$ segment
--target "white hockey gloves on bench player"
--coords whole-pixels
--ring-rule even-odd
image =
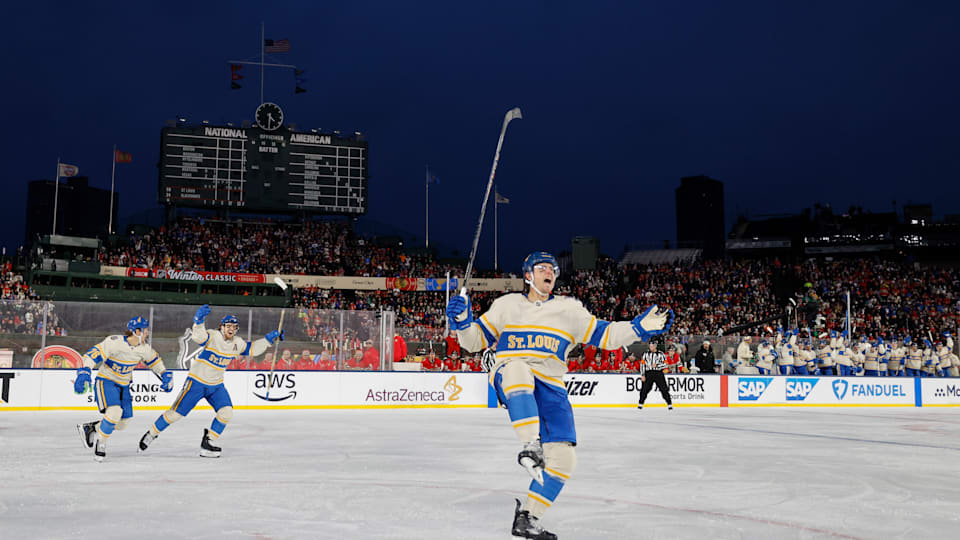
[[[641,340],[647,341],[654,336],[666,333],[672,325],[674,318],[674,313],[671,309],[661,310],[657,311],[657,305],[654,304],[643,313],[634,318],[631,322],[634,331]]]

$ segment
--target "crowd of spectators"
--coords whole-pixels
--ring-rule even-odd
[[[714,335],[782,312],[793,294],[817,299],[811,310],[795,312],[794,325],[812,328],[810,334],[839,328],[846,324],[846,292],[851,294],[851,323],[859,332],[877,336],[940,335],[945,331],[956,332],[960,300],[957,296],[960,274],[957,269],[922,265],[879,257],[842,259],[831,261],[812,259],[790,265],[775,259],[700,260],[671,264],[625,265],[601,256],[595,270],[561,274],[556,292],[576,297],[599,318],[627,321],[653,304],[674,309],[676,317],[672,331],[680,344],[684,336]],[[463,271],[440,263],[426,255],[417,255],[357,234],[346,221],[321,221],[301,223],[236,222],[182,218],[148,234],[130,236],[127,245],[102,252],[103,264],[163,269],[385,277],[434,277]],[[329,290],[308,287],[293,290],[293,305],[306,309],[363,310],[393,310],[399,333],[409,342],[440,342],[445,336],[445,297],[442,292]],[[338,339],[308,317],[301,319],[310,340],[320,342]],[[487,309],[498,293],[473,293],[472,308],[477,315]],[[785,273],[808,285],[785,294],[777,282]],[[22,284],[7,283],[3,295],[27,298],[31,293]],[[342,339],[363,340],[359,335]]]
[[[441,264],[428,255],[409,254],[393,245],[378,245],[377,240],[357,235],[347,221],[309,221],[301,223],[262,221],[227,221],[181,218],[146,234],[132,234],[122,246],[101,251],[100,262],[106,265],[145,268],[155,271],[168,270],[344,276],[389,277],[425,277],[442,276],[448,271],[456,272],[457,268]]]

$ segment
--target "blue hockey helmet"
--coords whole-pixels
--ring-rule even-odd
[[[145,329],[149,328],[149,324],[148,320],[142,317],[138,316],[129,320],[127,324],[127,331],[134,332],[139,329]]]
[[[224,317],[223,317],[220,322],[220,326],[222,326],[226,324],[235,324],[239,325],[239,320],[236,316],[232,315],[228,315]]]
[[[534,266],[538,264],[545,263],[549,264],[553,267],[555,278],[559,278],[560,270],[556,258],[552,255],[543,251],[530,253],[524,260],[522,266],[522,274],[531,273],[532,275]]]

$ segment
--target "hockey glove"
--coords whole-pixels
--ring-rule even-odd
[[[193,319],[195,324],[203,324],[205,318],[212,312],[208,304],[203,304],[197,311]]]
[[[265,338],[270,345],[273,345],[277,340],[282,341],[284,340],[285,334],[283,330],[279,331],[275,330],[266,334]]]
[[[87,367],[82,367],[77,369],[74,385],[74,391],[78,394],[84,394],[88,392],[91,381],[91,368]]]
[[[674,312],[670,309],[658,311],[655,303],[643,313],[634,318],[631,322],[634,331],[641,340],[647,341],[654,336],[666,333],[672,325],[674,317]]]
[[[160,374],[161,380],[161,390],[165,392],[171,392],[173,388],[173,376],[171,371],[166,370]]]
[[[464,296],[456,295],[451,298],[447,306],[446,313],[450,328],[460,331],[469,328],[473,322],[470,299]],[[466,317],[462,320],[457,319],[466,313]]]

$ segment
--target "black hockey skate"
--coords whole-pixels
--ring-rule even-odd
[[[158,436],[153,434],[152,430],[148,430],[142,437],[139,443],[139,452],[143,452],[147,450],[149,446]]]
[[[537,518],[530,515],[529,512],[521,510],[522,505],[520,501],[516,499],[516,504],[515,515],[512,527],[512,539],[517,540],[533,539],[536,540],[556,540],[558,536],[545,530],[541,527]]]
[[[209,429],[205,428],[203,438],[201,444],[200,457],[219,458],[221,454],[221,448],[210,444]]]
[[[106,454],[105,449],[106,444],[106,440],[102,438],[98,435],[95,435],[94,456],[94,460],[98,462],[102,462],[105,458]]]
[[[83,442],[87,448],[93,448],[96,431],[99,421],[80,424],[78,424],[77,428]]]

